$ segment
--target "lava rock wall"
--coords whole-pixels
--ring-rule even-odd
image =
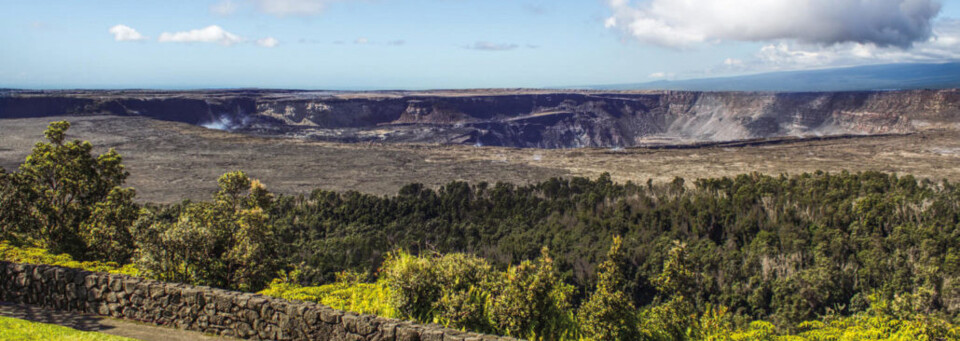
[[[515,340],[511,338],[461,332],[434,325],[419,325],[409,322],[339,311],[316,303],[284,300],[255,294],[230,291],[206,287],[167,283],[121,275],[90,272],[81,270],[42,265],[0,262],[0,300],[7,302],[34,305],[60,310],[108,316],[224,336],[258,340],[276,340],[445,341]]]

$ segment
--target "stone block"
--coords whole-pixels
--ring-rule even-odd
[[[421,336],[421,341],[443,341],[444,334],[443,330],[439,329],[428,328],[422,331]]]
[[[321,310],[321,318],[325,323],[336,324],[340,323],[340,320],[343,315],[344,314],[340,312],[329,308],[327,309]]]
[[[420,333],[419,328],[408,324],[402,324],[397,327],[397,341],[420,341]]]

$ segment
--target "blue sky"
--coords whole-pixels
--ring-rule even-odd
[[[245,87],[323,89],[407,89],[502,87],[549,87],[642,82],[771,71],[898,62],[941,62],[957,60],[960,54],[960,0],[808,0],[818,6],[798,10],[783,7],[797,1],[771,0],[772,7],[751,12],[735,5],[747,0],[550,0],[366,0],[44,1],[0,0],[0,87],[31,88],[212,88]],[[827,27],[842,21],[835,29],[812,33],[800,26]],[[891,28],[901,35],[872,34],[873,27]],[[929,26],[913,26],[916,20],[898,20],[904,16],[925,21]],[[893,3],[887,8],[872,4]]]

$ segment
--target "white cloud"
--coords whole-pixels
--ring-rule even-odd
[[[662,72],[656,72],[649,75],[648,74],[648,78],[657,79],[670,79],[674,78],[675,74],[674,73]]]
[[[201,29],[196,29],[188,31],[176,32],[173,33],[165,32],[160,35],[158,40],[159,42],[206,43],[216,43],[227,46],[246,41],[241,37],[229,32],[216,25],[212,25]]]
[[[256,44],[262,47],[265,47],[270,48],[275,47],[279,45],[279,41],[276,39],[272,37],[266,37],[268,38],[257,39]]]
[[[618,29],[642,42],[676,48],[684,48],[699,44],[726,41],[764,41],[789,40],[807,44],[831,45],[841,43],[871,43],[881,47],[894,46],[904,48],[930,38],[932,20],[940,11],[939,0],[689,0],[646,0],[635,5],[628,0],[606,0],[614,14],[605,21],[605,27]]]
[[[115,25],[109,29],[109,33],[113,34],[115,41],[141,41],[147,38],[134,29],[128,26],[120,24],[122,25]]]
[[[326,9],[329,5],[336,2],[350,1],[352,0],[253,0],[256,4],[258,9],[262,12],[278,16],[298,15],[300,16],[315,15],[320,13]]]
[[[469,49],[488,51],[505,51],[517,49],[520,45],[509,43],[495,43],[484,41],[479,41],[470,46],[465,47]]]
[[[369,42],[368,38],[362,37],[355,39],[354,42],[356,44],[366,44]]]
[[[724,60],[724,65],[729,66],[735,66],[742,65],[743,63],[742,59],[728,58]]]
[[[310,16],[320,14],[332,4],[340,2],[361,1],[366,0],[222,0],[210,6],[210,11],[217,15],[228,16],[233,14],[242,8],[246,9],[249,6],[262,13],[268,14],[280,17],[291,16]]]
[[[916,43],[909,49],[903,49],[893,46],[882,46],[872,43],[845,42],[828,46],[782,41],[765,45],[756,53],[753,59],[736,62],[728,62],[735,59],[729,59],[717,68],[716,72],[749,72],[808,69],[876,64],[901,63],[930,63],[960,61],[960,19],[945,19],[935,23],[932,36],[925,41]]]
[[[210,6],[210,11],[214,13],[221,16],[228,16],[236,12],[238,8],[237,3],[232,0],[222,0],[215,4]]]

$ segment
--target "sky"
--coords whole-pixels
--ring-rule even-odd
[[[367,90],[380,89],[525,88],[603,85],[724,76],[776,71],[896,63],[935,63],[960,61],[960,0],[266,0],[154,1],[0,0],[0,87],[48,89],[69,88],[156,88],[160,89],[259,88]]]

